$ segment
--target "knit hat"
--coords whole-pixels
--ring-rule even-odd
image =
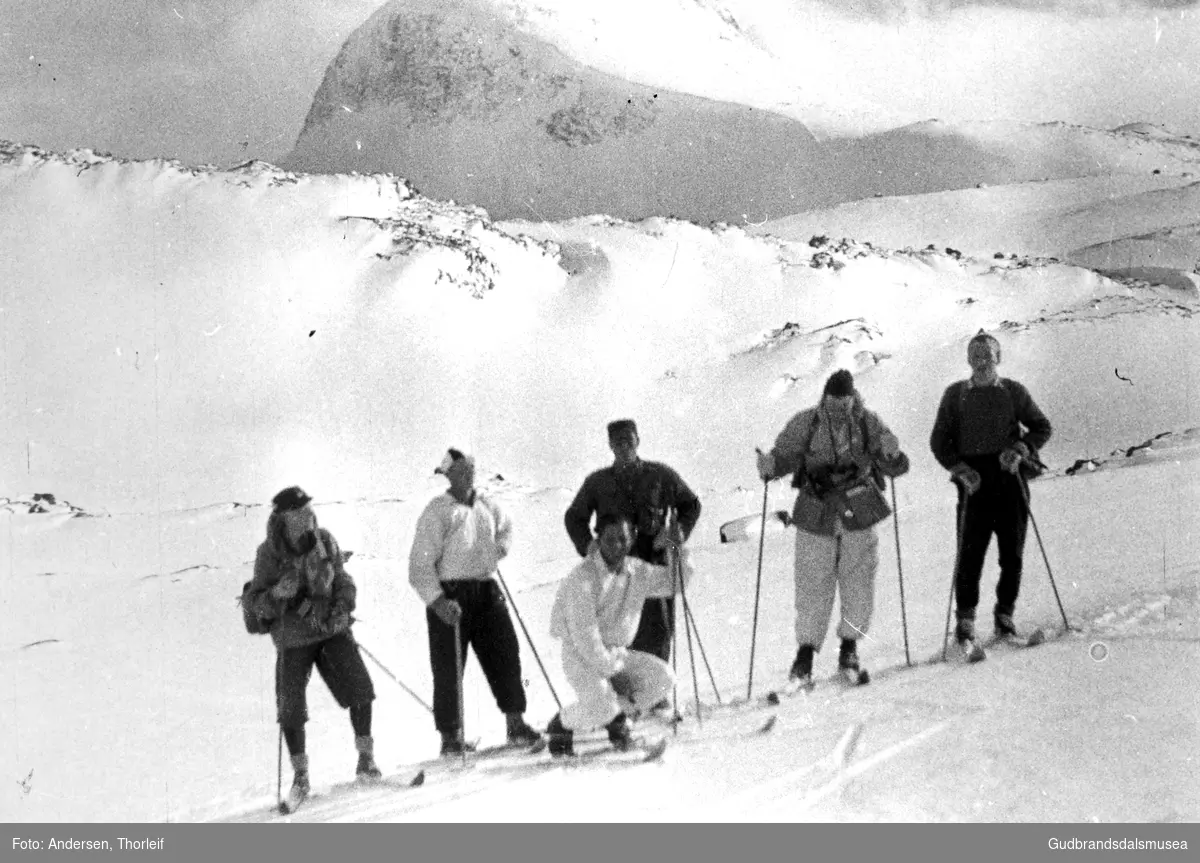
[[[840,398],[853,395],[855,391],[852,374],[848,370],[838,369],[827,380],[823,391],[824,395]]]
[[[312,499],[300,486],[293,486],[284,489],[275,496],[272,501],[275,512],[285,512],[300,509],[307,505]]]
[[[435,468],[434,473],[437,474],[447,475],[447,472],[454,463],[461,461],[467,461],[472,467],[474,464],[474,460],[472,456],[466,454],[455,448],[450,448],[439,466]]]
[[[608,423],[607,428],[608,436],[610,440],[616,438],[625,436],[627,434],[637,435],[637,428],[633,419],[620,419]]]

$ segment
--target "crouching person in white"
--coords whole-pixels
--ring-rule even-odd
[[[628,556],[633,543],[633,529],[627,517],[612,514],[597,521],[597,538],[585,559],[561,582],[551,614],[551,636],[562,640],[563,670],[578,699],[553,718],[547,729],[552,756],[573,756],[573,732],[604,726],[615,749],[627,750],[634,744],[627,711],[646,710],[668,696],[674,687],[672,668],[656,656],[627,648],[636,635],[644,602],[651,597],[672,597],[676,591],[671,569]],[[680,571],[686,587],[692,573],[686,551],[682,551]]]

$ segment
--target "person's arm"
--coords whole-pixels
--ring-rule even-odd
[[[343,613],[350,615],[356,608],[357,590],[355,581],[346,571],[343,564],[341,551],[335,538],[326,531],[327,550],[334,573],[332,588],[331,614]]]
[[[497,560],[503,560],[511,550],[513,535],[513,524],[511,518],[505,509],[494,501],[489,500],[493,515],[495,526],[495,543]]]
[[[878,414],[867,410],[865,419],[869,432],[870,451],[867,455],[887,477],[898,477],[907,473],[910,467],[908,457],[901,451],[898,439]]]
[[[263,543],[258,547],[254,567],[254,572],[247,598],[250,609],[263,620],[273,620],[281,616],[284,603],[272,596],[271,591],[280,579],[279,569],[267,543]]]
[[[564,592],[562,605],[563,617],[567,631],[567,637],[575,651],[588,667],[598,676],[607,678],[624,669],[627,652],[624,647],[609,648],[604,644],[600,631],[594,601],[586,584],[575,578],[569,578],[561,587]]]
[[[444,549],[442,514],[435,499],[422,513],[417,522],[409,558],[409,582],[427,607],[442,595],[442,591],[437,566],[441,559]]]
[[[805,451],[811,439],[815,410],[810,408],[800,412],[793,416],[781,431],[768,455],[771,468],[770,475],[764,479],[775,479],[791,474],[803,474],[805,467]]]
[[[960,383],[947,388],[941,399],[930,438],[930,448],[936,460],[946,469],[952,471],[961,464],[961,457],[958,450],[958,423],[956,415]]]
[[[1034,401],[1031,395],[1024,386],[1014,381],[1013,386],[1015,396],[1014,405],[1017,419],[1027,430],[1020,440],[1034,452],[1038,451],[1050,440],[1052,432],[1051,423]]]
[[[702,507],[699,498],[673,469],[668,468],[674,487],[673,493],[678,526],[684,541],[689,538],[700,516]]]
[[[627,563],[636,578],[640,579],[645,586],[645,594],[647,598],[674,596],[677,591],[674,574],[671,567],[652,564],[642,560],[630,558]],[[690,552],[685,548],[680,550],[680,573],[683,589],[690,587],[694,570],[691,564]]]
[[[595,480],[590,475],[580,488],[564,515],[564,524],[569,537],[581,557],[586,557],[592,538],[590,523],[592,515],[596,508],[593,491]]]

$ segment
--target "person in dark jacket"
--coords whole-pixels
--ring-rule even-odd
[[[623,515],[633,524],[635,535],[631,555],[659,567],[668,563],[668,550],[681,546],[690,536],[701,513],[701,502],[675,470],[664,464],[640,459],[637,451],[641,442],[633,419],[619,419],[607,425],[609,445],[614,455],[614,464],[589,474],[564,515],[566,530],[579,555],[586,558],[593,539],[592,516]],[[676,609],[673,596],[646,599],[631,649],[649,653],[665,661],[669,661]]]
[[[340,707],[349,709],[359,757],[355,775],[362,780],[376,780],[382,775],[374,759],[371,729],[374,688],[351,631],[356,601],[356,585],[344,569],[342,554],[331,532],[320,527],[309,504],[312,498],[296,485],[276,494],[267,524],[267,539],[258,547],[248,601],[261,619],[270,622],[270,634],[277,650],[276,677],[277,713],[295,773],[288,803],[292,809],[309,793],[308,757],[305,750],[305,725],[308,720],[306,690],[314,665]]]
[[[976,639],[975,619],[983,564],[993,532],[997,538],[1000,572],[993,615],[996,636],[1018,635],[1013,618],[1021,581],[1024,546],[1029,516],[1024,497],[1029,492],[1025,481],[1032,465],[1038,464],[1037,453],[1051,437],[1051,425],[1026,388],[1014,380],[1000,377],[996,370],[1001,360],[1001,346],[995,337],[982,331],[968,342],[967,359],[973,375],[945,388],[929,440],[932,453],[958,486],[959,563],[955,578],[956,618],[955,638],[962,644]]]

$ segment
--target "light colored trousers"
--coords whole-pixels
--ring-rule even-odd
[[[809,644],[819,651],[826,637],[836,592],[840,594],[841,620],[836,630],[841,639],[860,639],[868,632],[873,610],[874,584],[878,561],[878,538],[874,529],[841,533],[834,536],[815,535],[798,529],[796,536],[795,575],[795,631],[798,645]]]
[[[675,684],[673,673],[669,665],[653,655],[635,650],[628,651],[625,668],[633,683],[632,697],[628,700],[617,696],[607,677],[598,676],[579,659],[577,654],[568,646],[564,645],[563,660],[564,673],[576,693],[577,701],[564,707],[561,714],[562,725],[567,729],[583,731],[607,724],[623,711],[646,710],[671,694]]]

